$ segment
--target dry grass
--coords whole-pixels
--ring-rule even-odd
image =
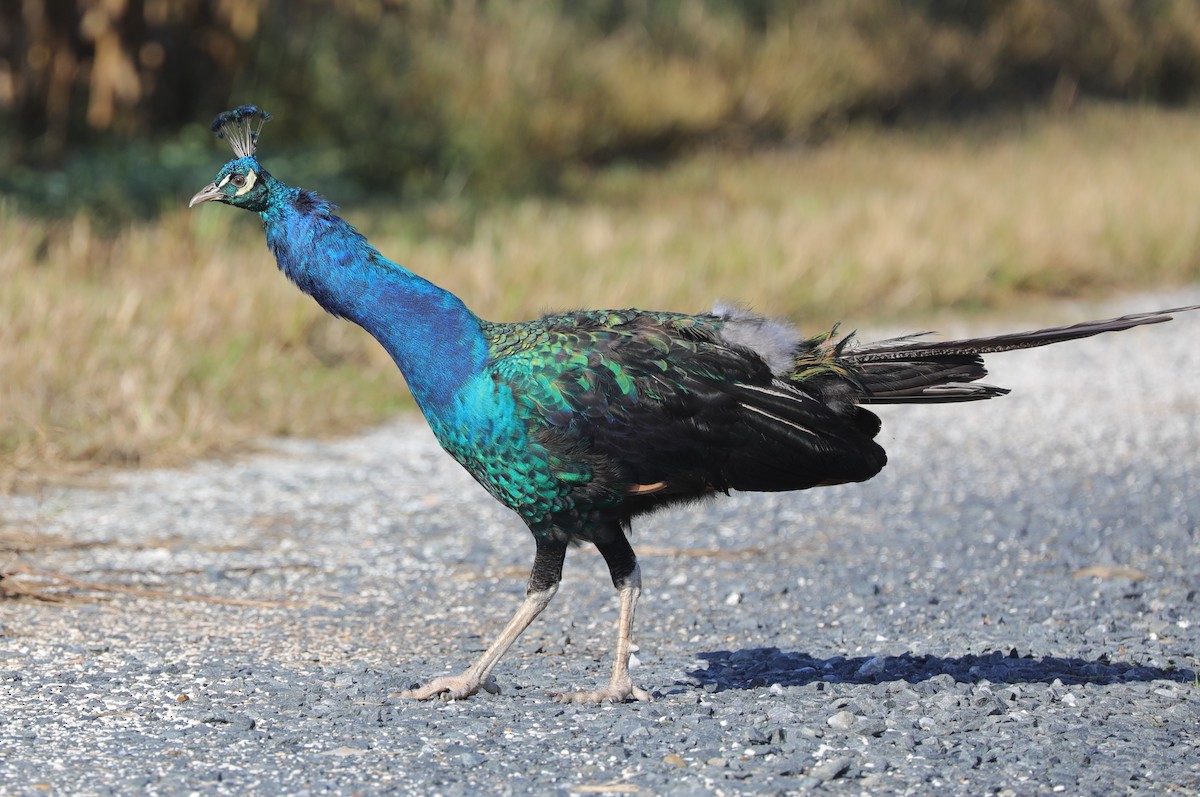
[[[232,213],[169,214],[156,224],[128,228],[112,238],[94,232],[83,216],[63,225],[34,222],[0,206],[0,233],[7,245],[0,253],[0,279],[6,287],[0,300],[0,371],[7,375],[0,387],[0,452],[9,480],[18,472],[69,469],[72,464],[99,465],[167,462],[198,454],[219,452],[263,434],[309,434],[343,431],[379,418],[402,405],[401,379],[350,328],[326,322],[317,309],[290,293],[270,263],[253,219]]]
[[[1033,296],[1073,296],[1188,282],[1200,278],[1199,115],[1123,107],[1091,107],[1069,117],[1042,117],[919,132],[851,131],[823,148],[744,155],[703,153],[653,174],[626,168],[578,178],[575,201],[532,199],[478,211],[457,203],[345,213],[386,253],[457,292],[484,317],[515,320],[546,309],[588,305],[705,309],[715,297],[737,297],[768,313],[792,315],[814,329],[842,316],[856,324],[911,317],[946,308],[966,310],[1012,306]],[[155,224],[129,227],[115,236],[99,234],[83,216],[67,223],[35,221],[0,199],[0,463],[0,487],[25,476],[107,464],[160,463],[236,447],[263,435],[337,433],[381,419],[403,406],[401,380],[377,346],[350,325],[326,318],[278,275],[254,219],[225,207],[168,213]]]

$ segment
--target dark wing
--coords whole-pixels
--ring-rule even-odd
[[[883,450],[871,439],[878,430],[876,416],[847,402],[826,403],[821,391],[809,392],[801,381],[780,381],[753,351],[721,341],[721,318],[631,311],[567,313],[493,331],[494,375],[510,388],[534,438],[564,462],[578,463],[584,471],[572,492],[576,499],[598,504],[614,500],[633,506],[635,512],[662,503],[730,489],[767,491],[788,490],[870,478],[885,464]]]

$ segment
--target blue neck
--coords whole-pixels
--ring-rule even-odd
[[[488,351],[478,319],[457,297],[382,256],[357,230],[334,214],[332,206],[310,192],[288,187],[264,175],[273,184],[267,209],[261,212],[268,244],[284,274],[330,313],[357,323],[379,341],[399,366],[416,400],[426,414],[447,410],[466,382],[481,371]]]

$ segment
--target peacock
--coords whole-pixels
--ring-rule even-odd
[[[876,440],[881,421],[866,405],[896,403],[928,404],[992,399],[1009,391],[977,381],[987,375],[980,355],[1052,344],[1164,321],[1189,307],[985,338],[935,342],[921,334],[864,344],[831,330],[806,338],[792,324],[725,303],[699,314],[622,309],[563,312],[520,323],[493,323],[475,316],[459,298],[382,255],[322,197],[276,180],[258,161],[255,150],[268,113],[251,104],[218,115],[211,129],[230,144],[235,155],[189,203],[216,201],[257,213],[281,272],[330,313],[363,327],[392,355],[438,442],[495,499],[518,514],[534,537],[535,552],[524,601],[485,652],[460,675],[439,677],[394,697],[464,699],[482,690],[499,692],[491,673],[510,646],[551,601],[559,586],[566,552],[572,544],[592,543],[604,559],[620,601],[611,678],[599,689],[558,695],[562,702],[594,703],[652,699],[629,675],[633,619],[643,580],[627,534],[634,518],[661,508],[735,491],[787,491],[869,480],[883,469],[887,456]]]

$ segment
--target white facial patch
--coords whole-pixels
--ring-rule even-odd
[[[236,191],[235,196],[242,196],[249,192],[254,186],[257,179],[256,174],[252,169],[246,173],[246,181],[244,185]]]
[[[230,179],[232,175],[226,175],[220,182],[217,187],[222,189]]]

